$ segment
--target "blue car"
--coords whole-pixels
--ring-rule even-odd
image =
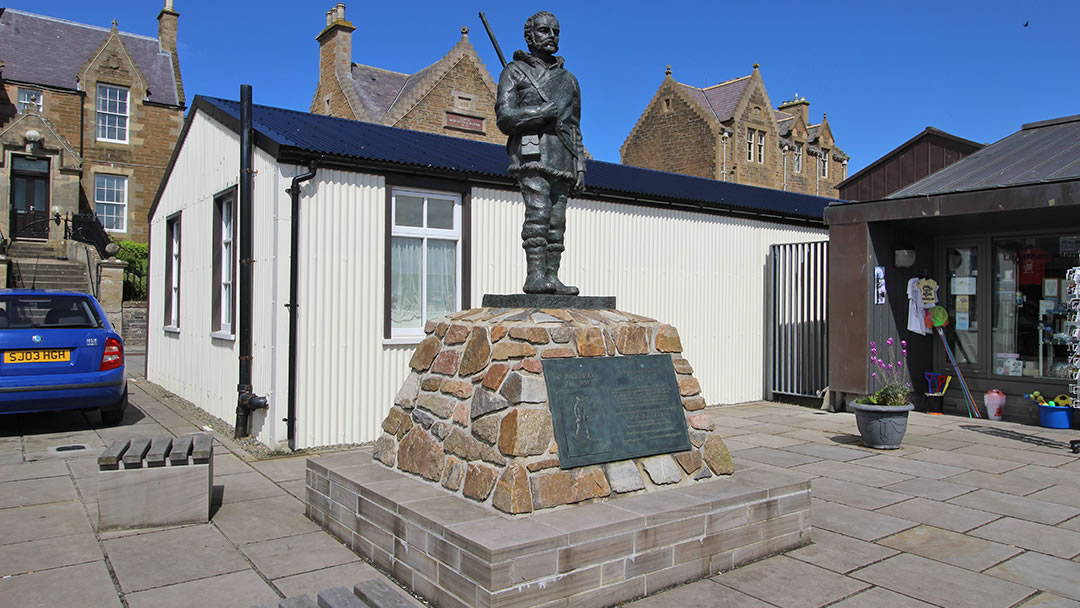
[[[76,292],[44,290],[0,289],[0,414],[83,409],[99,409],[104,424],[117,424],[122,420],[127,403],[124,346],[121,338],[113,329],[97,300],[91,295]]]

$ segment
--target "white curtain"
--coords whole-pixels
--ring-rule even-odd
[[[427,264],[427,318],[432,319],[440,317],[457,310],[456,293],[456,242],[444,240],[428,239]]]
[[[393,328],[417,328],[422,326],[421,297],[422,239],[416,238],[393,237],[391,257],[391,320]]]

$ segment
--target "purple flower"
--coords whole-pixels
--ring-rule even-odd
[[[873,372],[871,375],[871,377],[875,377],[877,376],[876,372]]]
[[[902,348],[906,349],[907,345],[907,344],[906,340],[902,340],[901,343]]]
[[[898,368],[902,368],[903,366],[903,361],[900,361],[896,364]]]
[[[892,345],[893,343],[893,337],[892,339],[891,337],[887,339],[886,344],[888,345]]]
[[[873,355],[877,355],[877,349],[872,347],[871,352]]]
[[[876,347],[876,343],[873,341],[871,341],[870,344],[871,347],[874,348]]]
[[[887,366],[890,371],[893,370],[894,365],[890,363],[888,366]]]

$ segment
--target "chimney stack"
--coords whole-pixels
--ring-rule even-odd
[[[794,99],[782,102],[777,109],[783,112],[801,117],[805,125],[809,126],[810,124],[808,113],[808,109],[810,104],[805,97],[800,97],[796,94]]]
[[[338,73],[350,73],[352,61],[351,34],[356,29],[345,17],[345,3],[338,3],[326,13],[326,27],[316,38],[320,45],[320,80]]]
[[[158,14],[159,27],[158,38],[161,45],[162,49],[171,52],[175,56],[177,50],[178,22],[179,13],[174,10],[174,4],[173,0],[165,0],[163,10]]]

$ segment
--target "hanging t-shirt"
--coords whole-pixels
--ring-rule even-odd
[[[907,293],[909,300],[909,312],[908,316],[907,329],[912,332],[922,335],[928,335],[930,331],[927,327],[925,321],[925,308],[923,304],[922,292],[919,278],[913,278],[908,281],[907,288]]]
[[[923,308],[929,308],[937,304],[938,300],[937,294],[938,284],[934,279],[928,278],[918,279],[918,287]]]
[[[1042,285],[1042,281],[1045,274],[1045,266],[1049,258],[1049,252],[1044,249],[1032,247],[1018,250],[1019,266],[1019,285]]]

